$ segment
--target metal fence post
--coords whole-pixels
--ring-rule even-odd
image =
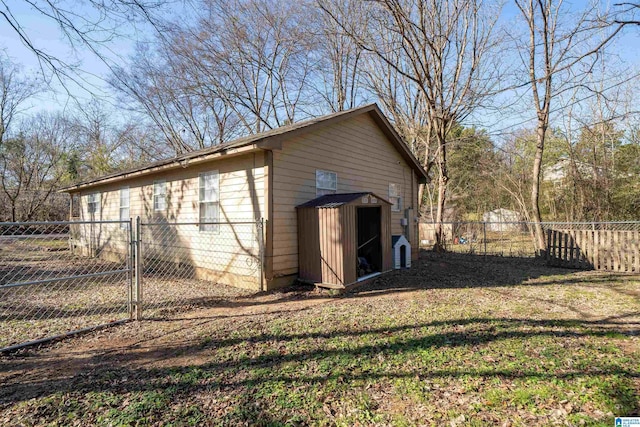
[[[260,279],[260,290],[263,291],[265,290],[264,264],[264,229],[265,231],[264,222],[264,218],[260,218],[257,225],[259,228],[259,233],[257,233],[259,237],[259,242],[258,240],[259,248],[259,261],[260,265],[259,269]]]
[[[136,280],[135,283],[135,311],[134,315],[136,320],[142,320],[143,289],[142,280],[142,264],[143,266],[142,257],[142,242],[141,219],[138,215],[136,219],[136,233],[135,256],[135,269],[136,273],[135,276]]]
[[[487,240],[486,227],[486,223],[487,222],[483,221],[483,233],[484,251],[484,255],[487,255]]]
[[[134,226],[134,222],[132,218],[130,218],[128,226],[129,228],[129,278],[128,297],[129,319],[132,320],[134,319],[134,291],[136,280],[137,271],[136,268],[136,238]]]

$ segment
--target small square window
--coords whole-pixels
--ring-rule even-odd
[[[316,170],[316,195],[321,196],[327,194],[335,194],[337,191],[337,175],[335,172],[320,170]]]
[[[100,212],[100,193],[92,193],[87,196],[87,207],[88,213],[94,215],[98,215]]]

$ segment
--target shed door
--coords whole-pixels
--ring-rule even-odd
[[[357,276],[359,277],[376,272],[382,271],[382,255],[381,232],[381,211],[380,207],[359,207],[357,210],[358,247],[356,265],[358,266],[357,271]]]

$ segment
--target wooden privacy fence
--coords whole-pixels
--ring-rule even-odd
[[[640,231],[636,226],[634,230],[606,229],[598,229],[594,225],[593,229],[559,229],[547,228],[547,249],[546,253],[547,261],[550,265],[573,268],[604,270],[620,272],[631,272],[640,273]]]

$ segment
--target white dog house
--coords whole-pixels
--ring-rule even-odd
[[[404,235],[393,235],[392,238],[392,243],[393,265],[394,269],[402,269],[411,267],[411,246],[409,242]]]

